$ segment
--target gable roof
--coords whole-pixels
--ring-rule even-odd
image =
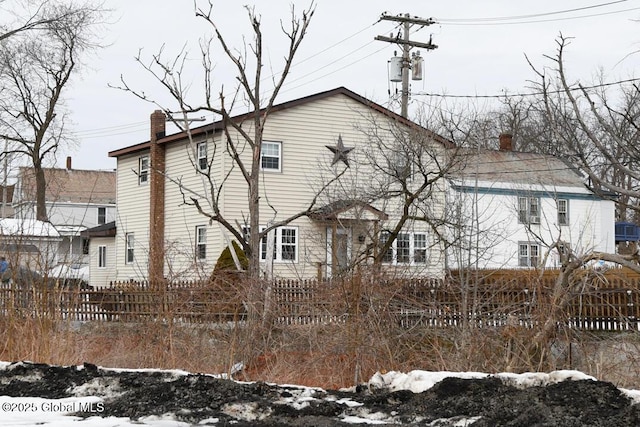
[[[334,89],[318,93],[294,100],[275,105],[269,110],[269,114],[309,103],[337,95],[344,95],[396,121],[409,127],[422,130],[431,134],[432,138],[445,146],[453,146],[454,144],[450,141],[384,107],[344,87],[339,87]],[[151,141],[147,141],[108,152],[109,157],[116,157],[148,149]],[[224,121],[220,120],[209,124],[191,129],[191,134],[194,136],[221,131],[224,127]],[[157,139],[159,144],[164,144],[183,139],[187,137],[186,132],[180,132]],[[231,117],[231,120],[239,122],[252,118],[255,112],[249,112]],[[266,111],[261,108],[260,112]]]
[[[574,167],[564,160],[558,157],[544,154],[520,152],[507,150],[503,151],[483,149],[460,149],[457,155],[461,156],[461,167],[449,176],[454,179],[470,180],[482,182],[501,183],[521,185],[539,185],[547,187],[553,186],[562,187],[576,187],[585,188],[585,183],[583,178]]]
[[[116,204],[116,173],[112,171],[84,170],[53,168],[44,168],[46,184],[46,202],[90,203],[101,204]],[[35,174],[33,168],[20,167],[20,195],[21,201],[34,201],[36,197]]]

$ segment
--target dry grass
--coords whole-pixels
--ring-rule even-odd
[[[378,285],[376,281],[359,278],[339,287],[328,287],[321,297],[324,309],[343,314],[337,318],[348,320],[322,324],[281,326],[259,322],[211,323],[200,325],[142,320],[135,322],[75,322],[35,315],[24,316],[17,312],[0,318],[0,360],[14,361],[21,360],[67,365],[89,362],[107,367],[181,369],[192,372],[213,373],[227,372],[236,362],[244,362],[247,368],[236,377],[243,380],[257,380],[333,388],[345,387],[365,381],[377,371],[433,370],[499,372],[507,371],[520,372],[540,370],[530,346],[535,329],[515,326],[473,328],[469,325],[444,327],[402,326],[389,302],[403,294],[402,289]],[[588,334],[558,335],[549,344],[550,354],[543,370],[576,369],[623,387],[637,388],[640,375],[639,334],[629,333],[621,340],[620,333],[597,337]],[[417,303],[423,301],[420,296],[410,296]],[[573,343],[569,352],[567,342]]]

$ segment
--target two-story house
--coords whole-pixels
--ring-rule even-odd
[[[262,268],[277,277],[304,277],[331,276],[350,265],[356,256],[371,249],[386,223],[393,223],[399,214],[392,203],[365,200],[356,193],[371,186],[376,173],[360,162],[372,145],[372,135],[393,145],[397,132],[420,131],[431,136],[425,144],[441,146],[445,141],[422,127],[345,88],[338,88],[273,106],[264,127],[262,149],[259,161],[261,173],[260,224],[265,227],[313,207],[312,211],[274,230],[269,238],[263,239],[260,252]],[[165,117],[160,111],[151,116],[151,140],[110,152],[117,160],[117,216],[114,235],[115,259],[106,256],[92,262],[111,272],[107,276],[115,280],[146,279],[159,266],[163,278],[187,278],[208,276],[220,254],[234,237],[222,227],[198,212],[192,204],[195,199],[204,210],[211,213],[214,199],[221,215],[238,229],[246,232],[249,212],[247,186],[239,167],[232,157],[236,153],[247,165],[251,165],[251,151],[238,132],[220,121],[190,130],[192,140],[183,132],[165,136]],[[442,250],[434,242],[432,230],[428,225],[409,221],[391,250],[388,262],[401,270],[412,270],[427,274],[440,274],[443,267]],[[248,134],[252,132],[253,112],[232,117]],[[107,242],[110,231],[102,230],[101,244],[105,256],[111,246]],[[432,204],[434,210],[443,209],[443,200]],[[338,176],[330,191],[325,185]],[[232,152],[228,141],[233,141],[237,152]],[[154,186],[153,175],[162,177]],[[388,157],[389,153],[381,151],[379,157]],[[272,262],[267,260],[267,252],[272,254]]]
[[[72,168],[71,158],[67,158],[66,168],[44,168],[46,186],[45,195],[48,220],[58,231],[62,239],[59,244],[57,258],[58,262],[69,264],[88,264],[88,240],[80,235],[88,228],[114,221],[116,214],[116,175],[115,171],[79,170]],[[23,219],[36,219],[36,199],[35,176],[32,168],[20,167],[13,202],[16,217]]]
[[[514,151],[511,134],[501,134],[498,150],[482,149],[458,150],[460,167],[449,176],[448,206],[451,225],[450,240],[457,243],[448,249],[448,266],[496,269],[504,268],[553,267],[560,265],[562,253],[569,250],[578,255],[594,251],[615,253],[615,208],[613,200],[603,198],[585,185],[585,179],[568,163],[560,158],[548,155]]]

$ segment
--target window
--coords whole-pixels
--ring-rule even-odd
[[[422,264],[426,263],[427,245],[426,233],[414,233],[414,238],[413,257],[414,263],[418,263]]]
[[[201,260],[206,259],[206,247],[207,241],[206,230],[207,232],[206,226],[196,226],[196,247],[195,249],[196,259]]]
[[[261,169],[265,171],[281,171],[281,142],[275,142],[263,141],[261,148]]]
[[[289,261],[296,262],[298,253],[298,231],[297,227],[280,227],[274,230],[273,229],[274,243],[274,252],[273,259],[276,261]],[[261,241],[261,245],[260,258],[262,261],[266,260],[267,252],[267,241],[264,237]],[[264,230],[265,226],[261,228]]]
[[[139,158],[138,178],[139,184],[139,185],[147,183],[149,178],[149,157],[147,156],[143,156]]]
[[[106,223],[106,211],[107,211],[106,207],[98,207],[98,214],[97,221],[98,225],[102,225]]]
[[[125,262],[126,264],[130,264],[134,262],[134,246],[135,242],[133,233],[126,233],[125,236],[125,243],[126,247]]]
[[[280,235],[281,243],[280,247],[281,257],[282,260],[292,261],[296,261],[297,243],[297,238],[296,234],[297,230],[293,228],[282,228]]]
[[[521,242],[519,245],[519,267],[533,267],[537,266],[539,259],[539,245],[535,243],[525,242]]]
[[[396,264],[425,264],[427,260],[427,233],[399,233],[392,245],[385,254],[382,261],[385,263]],[[383,232],[380,237],[381,246],[385,244],[389,237],[389,232]]]
[[[197,153],[197,163],[199,170],[204,171],[208,169],[207,146],[207,142],[202,142],[197,144],[196,149]]]
[[[540,199],[536,197],[518,197],[518,222],[525,224],[540,224]]]
[[[399,233],[395,242],[396,248],[396,259],[397,263],[401,263],[406,264],[410,262],[410,252],[411,254],[410,245],[411,239],[409,233]]]
[[[393,255],[393,247],[392,245],[385,253],[383,257],[383,262],[388,263],[392,263],[394,258]],[[380,246],[383,247],[389,239],[389,233],[387,232],[382,232],[380,238]]]
[[[569,202],[567,199],[558,199],[557,201],[558,217],[558,224],[561,225],[568,225],[569,223],[569,218],[568,214]]]
[[[87,238],[82,238],[82,251],[83,255],[88,255],[89,253],[89,239]]]
[[[107,266],[106,254],[107,248],[106,246],[98,246],[98,268],[106,268]]]

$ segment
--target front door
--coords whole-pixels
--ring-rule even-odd
[[[352,230],[348,227],[335,226],[337,227],[327,227],[327,276],[330,277],[341,273],[349,268],[351,253]]]

